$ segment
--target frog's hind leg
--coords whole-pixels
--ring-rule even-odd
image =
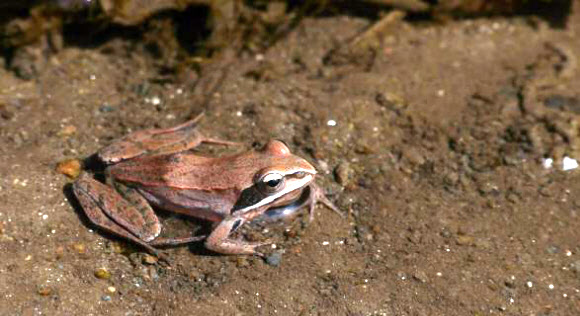
[[[161,230],[161,226],[159,223],[158,218],[155,214],[148,201],[136,190],[121,183],[112,181],[112,178],[107,178],[107,182],[111,187],[115,187],[116,191],[137,210],[148,225],[150,231],[155,233],[147,239],[148,244],[152,246],[176,246],[199,241],[204,239],[208,236],[203,235],[197,236],[169,237],[157,237]]]
[[[236,145],[239,143],[204,137],[197,129],[198,123],[203,114],[197,117],[180,125],[171,128],[163,129],[149,129],[135,132],[130,134],[102,149],[97,153],[102,161],[109,163],[113,163],[143,155],[157,155],[174,153],[186,150],[197,146],[203,142],[224,145]]]
[[[141,209],[140,205],[134,206],[111,188],[93,179],[87,174],[83,174],[73,185],[73,192],[81,204],[85,213],[90,221],[100,228],[101,228],[120,237],[130,240],[140,245],[156,256],[160,255],[159,251],[151,246],[148,242],[153,239],[160,233],[161,227],[152,209]]]

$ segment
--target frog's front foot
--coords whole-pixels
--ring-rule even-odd
[[[319,202],[335,212],[343,218],[347,216],[333,203],[327,198],[322,188],[315,183],[313,183],[304,190],[298,199],[289,204],[268,209],[264,214],[263,218],[267,221],[285,220],[294,218],[303,207],[308,206],[309,218],[309,222],[313,221],[315,213],[315,206]]]
[[[254,255],[264,257],[264,254],[255,250],[259,247],[270,244],[270,242],[249,242],[229,238],[230,234],[242,225],[246,221],[242,218],[238,217],[232,217],[222,220],[220,223],[212,232],[205,241],[205,247],[213,251],[223,254],[230,254],[237,255],[241,254]]]
[[[315,183],[310,184],[311,196],[309,202],[309,221],[312,222],[314,218],[314,210],[317,203],[319,202],[336,213],[343,218],[347,218],[347,215],[337,207],[334,203],[329,200],[324,191],[322,187],[321,187]]]

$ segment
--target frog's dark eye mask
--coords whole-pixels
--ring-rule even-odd
[[[260,178],[250,187],[242,191],[237,201],[232,210],[232,212],[240,212],[244,213],[267,204],[288,193],[303,187],[312,181],[314,175],[308,173],[303,171],[298,171],[287,175],[284,175],[274,172],[266,174]]]

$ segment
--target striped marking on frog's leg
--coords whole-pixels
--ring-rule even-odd
[[[161,234],[161,225],[158,218],[153,209],[146,199],[135,189],[115,181],[114,186],[117,191],[123,198],[126,201],[132,206],[132,209],[124,212],[122,216],[131,217],[130,222],[136,224],[131,227],[127,227],[127,229],[134,233],[140,238],[147,242],[151,241]]]

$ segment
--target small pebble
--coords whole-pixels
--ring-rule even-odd
[[[52,288],[49,287],[45,285],[42,285],[38,287],[37,292],[39,295],[44,296],[48,296],[52,294],[53,292]]]
[[[349,163],[345,162],[341,162],[335,169],[334,172],[335,178],[338,183],[343,186],[344,186],[348,185],[352,177],[353,171]]]
[[[202,281],[204,279],[204,275],[198,271],[196,270],[192,270],[194,271],[190,271],[188,275],[190,279],[197,281]]]
[[[106,104],[102,105],[99,109],[99,111],[103,113],[107,113],[111,112],[115,110],[115,108],[110,105]]]
[[[2,103],[0,103],[0,118],[7,120],[9,120],[13,118],[15,116],[14,112],[8,110],[7,105]]]
[[[405,147],[403,150],[403,156],[408,159],[408,160],[412,165],[416,165],[419,166],[424,164],[425,163],[425,159],[421,153],[420,152],[420,151],[413,147]]]
[[[158,258],[154,256],[146,254],[143,258],[143,263],[150,264],[154,264],[158,262]]]
[[[61,259],[63,257],[64,253],[64,247],[62,246],[58,246],[60,247],[57,247],[55,251],[55,255],[56,259]]]
[[[66,137],[74,135],[76,133],[77,129],[74,125],[66,125],[68,126],[64,126],[58,133],[59,137],[60,136]]]
[[[116,292],[116,288],[112,286],[109,286],[107,289],[108,292],[110,293],[114,293]]]
[[[250,263],[249,262],[246,257],[238,256],[235,260],[237,268],[238,267],[244,267],[249,266]]]
[[[418,270],[420,271],[416,271],[413,275],[413,278],[418,281],[422,282],[420,283],[425,283],[429,280],[425,272]]]
[[[275,252],[271,254],[266,258],[266,262],[268,265],[276,267],[280,265],[282,258],[282,253],[280,252]]]
[[[474,243],[474,238],[470,236],[463,235],[459,235],[458,237],[457,235],[456,241],[457,245],[467,246],[469,245],[473,245]]]
[[[56,169],[57,172],[65,175],[71,179],[75,179],[79,176],[81,169],[81,164],[80,160],[76,159],[68,159],[58,163]]]
[[[85,254],[86,252],[86,246],[82,243],[76,243],[72,245],[73,250],[79,254]]]
[[[400,96],[390,92],[382,92],[376,94],[375,100],[380,106],[385,108],[389,110],[397,112],[403,110],[407,107],[406,101]]]
[[[125,247],[125,245],[119,242],[111,242],[109,245],[111,250],[115,253],[120,254],[124,253],[128,250]]]
[[[356,144],[354,150],[357,154],[361,154],[365,155],[372,154],[376,152],[375,148],[373,148],[370,144],[363,140],[359,140]]]
[[[111,278],[111,273],[105,268],[99,268],[95,270],[94,274],[96,278],[107,280]]]

